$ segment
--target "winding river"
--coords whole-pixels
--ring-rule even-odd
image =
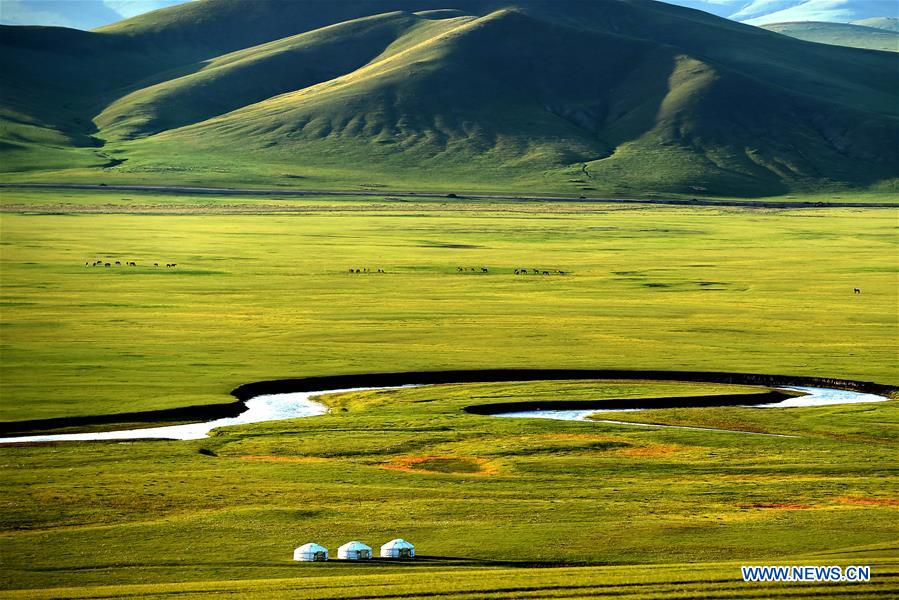
[[[568,421],[582,421],[629,426],[680,429],[704,431],[717,431],[730,433],[779,437],[797,437],[789,435],[713,428],[652,424],[595,418],[589,416],[598,413],[625,412],[633,412],[653,409],[649,407],[644,409],[638,408],[605,410],[596,408],[576,410],[539,410],[501,413],[495,416],[510,418],[538,418]],[[759,409],[813,407],[819,406],[877,402],[885,401],[889,399],[878,395],[837,389],[804,387],[782,387],[784,391],[795,392],[801,394],[778,402],[763,404],[745,405],[741,407]]]
[[[258,395],[245,401],[246,410],[236,417],[223,418],[197,423],[113,431],[82,433],[37,435],[0,438],[0,444],[48,442],[153,439],[192,440],[205,438],[212,430],[223,427],[322,415],[328,413],[328,407],[312,399],[324,395],[363,391],[399,389],[418,385],[363,387]],[[746,405],[751,408],[762,409],[792,408],[876,402],[887,401],[886,397],[874,394],[827,388],[785,386],[778,389],[801,394],[775,403]],[[738,434],[767,435],[779,437],[794,437],[784,435],[722,429],[648,424],[601,419],[588,419],[589,415],[599,412],[630,412],[640,410],[652,410],[651,405],[644,408],[636,408],[604,410],[597,408],[570,410],[534,410],[498,413],[491,416],[509,418],[537,418],[570,421],[586,421],[636,427],[651,427],[725,432]]]

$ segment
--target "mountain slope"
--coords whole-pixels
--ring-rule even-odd
[[[818,22],[790,22],[765,25],[762,28],[799,39],[820,43],[859,48],[895,52],[899,52],[899,32],[890,31],[878,28],[853,24]]]
[[[651,0],[340,0],[304,0],[299,2],[224,0],[201,0],[139,16],[99,30],[125,37],[151,48],[168,48],[179,55],[197,54],[198,60],[336,23],[378,13],[454,8],[470,15],[483,16],[505,8],[513,8],[541,21],[553,22],[573,28],[613,33],[679,47],[698,55],[740,66],[753,74],[761,68],[764,78],[787,87],[804,87],[828,78],[832,88],[838,78],[856,78],[868,68],[865,62],[841,52],[799,46],[751,27],[702,12]],[[856,87],[833,91],[854,102],[876,100],[881,107],[895,105],[893,93],[881,94],[874,90],[862,95]]]
[[[380,55],[402,35],[417,27],[432,33],[434,22],[412,14],[399,12],[354,20],[230,53],[203,63],[201,68],[181,77],[176,77],[151,86],[141,88],[118,99],[103,110],[95,119],[106,139],[132,138],[155,133],[204,120],[283,93],[308,87],[354,71]]]
[[[2,30],[4,71],[12,80],[0,99],[5,177],[107,179],[142,182],[297,184],[322,187],[369,185],[417,187],[513,188],[574,193],[666,193],[757,196],[826,189],[874,188],[892,185],[898,172],[899,109],[895,101],[895,54],[813,44],[692,10],[648,0],[518,0],[409,0],[301,2],[205,0],[144,15],[94,32],[24,28]]]
[[[546,25],[512,11],[500,11],[478,19],[456,21],[456,26],[338,79],[273,98],[206,122],[158,136],[154,142],[188,139],[198,145],[239,138],[304,151],[316,141],[376,145],[365,152],[376,155],[408,152],[426,164],[438,160],[457,164],[476,158],[519,163],[529,161],[531,151],[552,155],[562,162],[578,161],[607,151],[602,139],[594,134],[600,125],[598,107],[609,101],[611,92],[626,82],[627,76],[649,58],[671,60],[671,51],[660,53],[645,42]],[[615,54],[615,60],[587,62],[571,58],[591,52]]]
[[[875,17],[853,21],[850,24],[869,27],[891,31],[899,32],[899,17]]]
[[[7,168],[18,166],[66,166],[74,162],[89,165],[103,164],[106,160],[93,154],[72,152],[72,148],[97,146],[102,142],[94,137],[96,130],[91,121],[108,98],[115,97],[118,88],[152,73],[166,63],[163,53],[152,53],[126,39],[55,27],[0,26],[0,73],[3,79],[0,88],[0,133],[4,147],[3,158]]]
[[[535,20],[515,11],[499,11],[457,27],[426,42],[333,81],[276,97],[193,126],[162,134],[150,143],[173,153],[182,145],[214,155],[242,139],[244,150],[267,153],[277,160],[314,161],[315,156],[339,155],[348,162],[381,161],[406,171],[440,169],[454,172],[474,163],[487,172],[504,170],[525,178],[530,170],[582,173],[583,187],[614,185],[619,190],[635,189],[620,178],[684,193],[714,189],[718,193],[764,194],[769,190],[787,191],[783,183],[859,177],[888,177],[898,154],[888,149],[889,131],[896,132],[896,123],[887,118],[858,130],[851,125],[868,117],[835,105],[784,90],[667,47],[610,34],[579,31]],[[881,127],[887,132],[880,152],[869,151],[866,140],[881,136]],[[848,159],[867,163],[865,176],[845,166]],[[792,147],[797,136],[803,138],[804,150]],[[655,166],[646,170],[649,156]]]

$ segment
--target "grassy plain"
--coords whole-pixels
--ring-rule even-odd
[[[377,203],[199,198],[192,207],[177,206],[171,196],[140,196],[137,205],[159,204],[161,214],[87,214],[54,209],[55,214],[5,213],[2,218],[2,420],[109,413],[223,402],[233,387],[254,380],[316,374],[479,367],[602,367],[741,371],[858,378],[897,383],[896,212],[889,210],[729,210],[561,204],[503,204]],[[257,201],[271,214],[214,214],[225,205],[252,212]],[[84,266],[95,259],[138,263],[138,268]],[[109,194],[76,195],[103,212]],[[565,271],[566,275],[514,275],[516,268]],[[3,202],[22,205],[16,191],[3,191]],[[348,274],[350,268],[384,269],[385,273]],[[46,191],[46,203],[58,203],[66,194]],[[277,213],[280,202],[295,212]],[[26,194],[36,211],[36,192]]]
[[[310,598],[367,600],[374,597],[385,600],[415,597],[422,598],[438,596],[458,600],[479,600],[485,598],[583,598],[614,597],[628,600],[638,598],[668,599],[697,598],[772,598],[781,593],[792,597],[835,598],[849,597],[862,599],[887,597],[895,590],[895,561],[873,561],[881,583],[877,586],[848,584],[812,584],[803,586],[798,593],[773,584],[748,586],[732,581],[732,573],[739,569],[739,563],[675,565],[656,565],[651,570],[641,566],[589,567],[529,569],[457,569],[428,571],[426,578],[411,584],[408,573],[366,574],[299,578],[225,581],[178,584],[117,586],[89,588],[65,588],[51,591],[33,590],[5,595],[10,598],[48,599],[71,598],[168,598],[175,594],[187,597],[214,594],[218,598]]]
[[[638,596],[680,597],[702,593],[765,597],[776,594],[892,594],[897,592],[895,467],[897,410],[896,403],[788,411],[731,408],[728,427],[785,432],[795,438],[474,416],[459,409],[474,402],[631,397],[735,391],[726,385],[572,382],[449,385],[324,397],[334,411],[328,416],[231,428],[203,441],[72,444],[3,448],[3,554],[14,558],[2,570],[10,588],[81,588],[23,593],[30,597],[73,597],[217,593],[275,598],[284,593],[323,597],[424,596],[439,592],[462,597],[567,597],[619,590]],[[763,587],[740,583],[738,560],[747,563],[873,564],[874,582],[866,587]],[[400,535],[414,541],[423,559],[414,565],[297,565],[290,562],[292,547],[313,539],[332,548],[351,538],[377,543]],[[641,568],[532,569],[536,566],[645,565]],[[688,575],[681,564],[709,562]],[[803,414],[803,420],[781,420],[783,412]]]
[[[434,387],[328,397],[331,416],[234,428],[197,442],[95,443],[0,448],[3,582],[7,597],[151,596],[300,597],[567,597],[605,593],[662,597],[808,595],[889,596],[899,592],[895,493],[896,403],[786,410],[666,411],[651,418],[798,436],[794,438],[481,417],[460,412],[466,404],[528,399],[614,398],[734,391],[728,387],[703,384],[538,382]],[[817,209],[795,211],[639,207],[587,204],[380,202],[161,196],[4,190],[2,197],[2,404],[2,420],[110,413],[229,401],[228,390],[248,381],[318,374],[479,367],[569,367],[719,370],[847,377],[897,383],[896,211]],[[291,548],[312,538],[332,548],[355,537],[373,544],[398,536],[414,540],[421,555],[452,558],[400,565],[293,565]],[[754,587],[739,581],[739,563],[872,564],[875,581],[868,585]],[[99,259],[138,262],[137,268],[83,266]],[[567,273],[515,276],[520,267]],[[387,272],[348,274],[349,267]]]

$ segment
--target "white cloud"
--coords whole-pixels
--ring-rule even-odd
[[[879,16],[896,16],[899,5],[896,0],[663,0],[671,3],[698,9],[735,20],[757,25],[785,21],[819,21],[848,22],[853,20]]]
[[[759,25],[770,23],[798,21],[817,21],[846,22],[854,18],[856,11],[848,0],[807,0],[800,4],[769,12],[747,19],[734,16],[748,24]]]
[[[772,13],[790,9],[803,4],[807,1],[805,0],[751,0],[744,5],[738,12],[729,15],[729,18],[740,21]]]

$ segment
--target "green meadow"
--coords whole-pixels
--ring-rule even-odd
[[[293,212],[278,213],[277,200],[201,199],[181,208],[169,196],[132,195],[135,206],[157,205],[156,214],[91,214],[58,207],[62,193],[43,193],[54,214],[39,214],[35,191],[26,193],[30,208],[2,216],[3,420],[100,414],[223,402],[232,388],[251,381],[306,375],[491,367],[563,367],[707,370],[831,376],[897,383],[896,219],[894,210],[730,210],[559,204],[500,204],[458,205],[280,200]],[[81,209],[113,212],[106,194],[78,195]],[[268,214],[215,214],[224,205],[250,212],[261,202]],[[521,268],[551,271],[552,275],[514,275]],[[25,201],[8,189],[3,202],[20,205]],[[111,268],[84,266],[97,260],[113,263]],[[137,267],[115,267],[114,262],[137,262]]]
[[[454,598],[635,597],[889,597],[899,593],[895,459],[899,432],[896,402],[783,410],[683,409],[627,414],[627,419],[777,434],[785,437],[592,423],[502,419],[464,413],[465,405],[506,401],[626,398],[731,393],[747,389],[715,384],[573,381],[450,385],[326,396],[331,415],[227,428],[204,440],[0,446],[2,597],[35,598],[195,596],[333,598],[450,597]],[[256,380],[331,374],[493,367],[667,369],[830,376],[899,384],[897,360],[896,212],[888,209],[731,209],[578,204],[257,198],[4,190],[2,196],[0,421],[91,415],[229,402],[232,388]],[[299,565],[290,560],[293,548],[312,539],[332,549],[353,538],[377,545],[396,536],[412,540],[423,559],[411,564]],[[871,564],[871,584],[743,584],[740,564]]]
[[[430,597],[588,597],[620,591],[636,597],[769,597],[778,593],[812,597],[843,594],[887,597],[897,592],[895,467],[897,414],[895,403],[794,410],[730,409],[729,428],[778,431],[791,437],[479,417],[460,411],[470,403],[539,399],[592,399],[733,392],[731,387],[694,383],[574,382],[449,385],[329,396],[332,415],[232,428],[201,441],[68,444],[3,448],[4,553],[17,558],[3,569],[10,587],[27,590],[7,597],[109,597],[223,594],[238,597]],[[740,582],[741,564],[871,564],[873,583],[829,586],[762,586]],[[411,564],[295,564],[290,561],[293,547],[312,539],[333,549],[352,538],[376,545],[399,535],[416,542],[419,558]],[[783,423],[782,412],[803,414]]]

